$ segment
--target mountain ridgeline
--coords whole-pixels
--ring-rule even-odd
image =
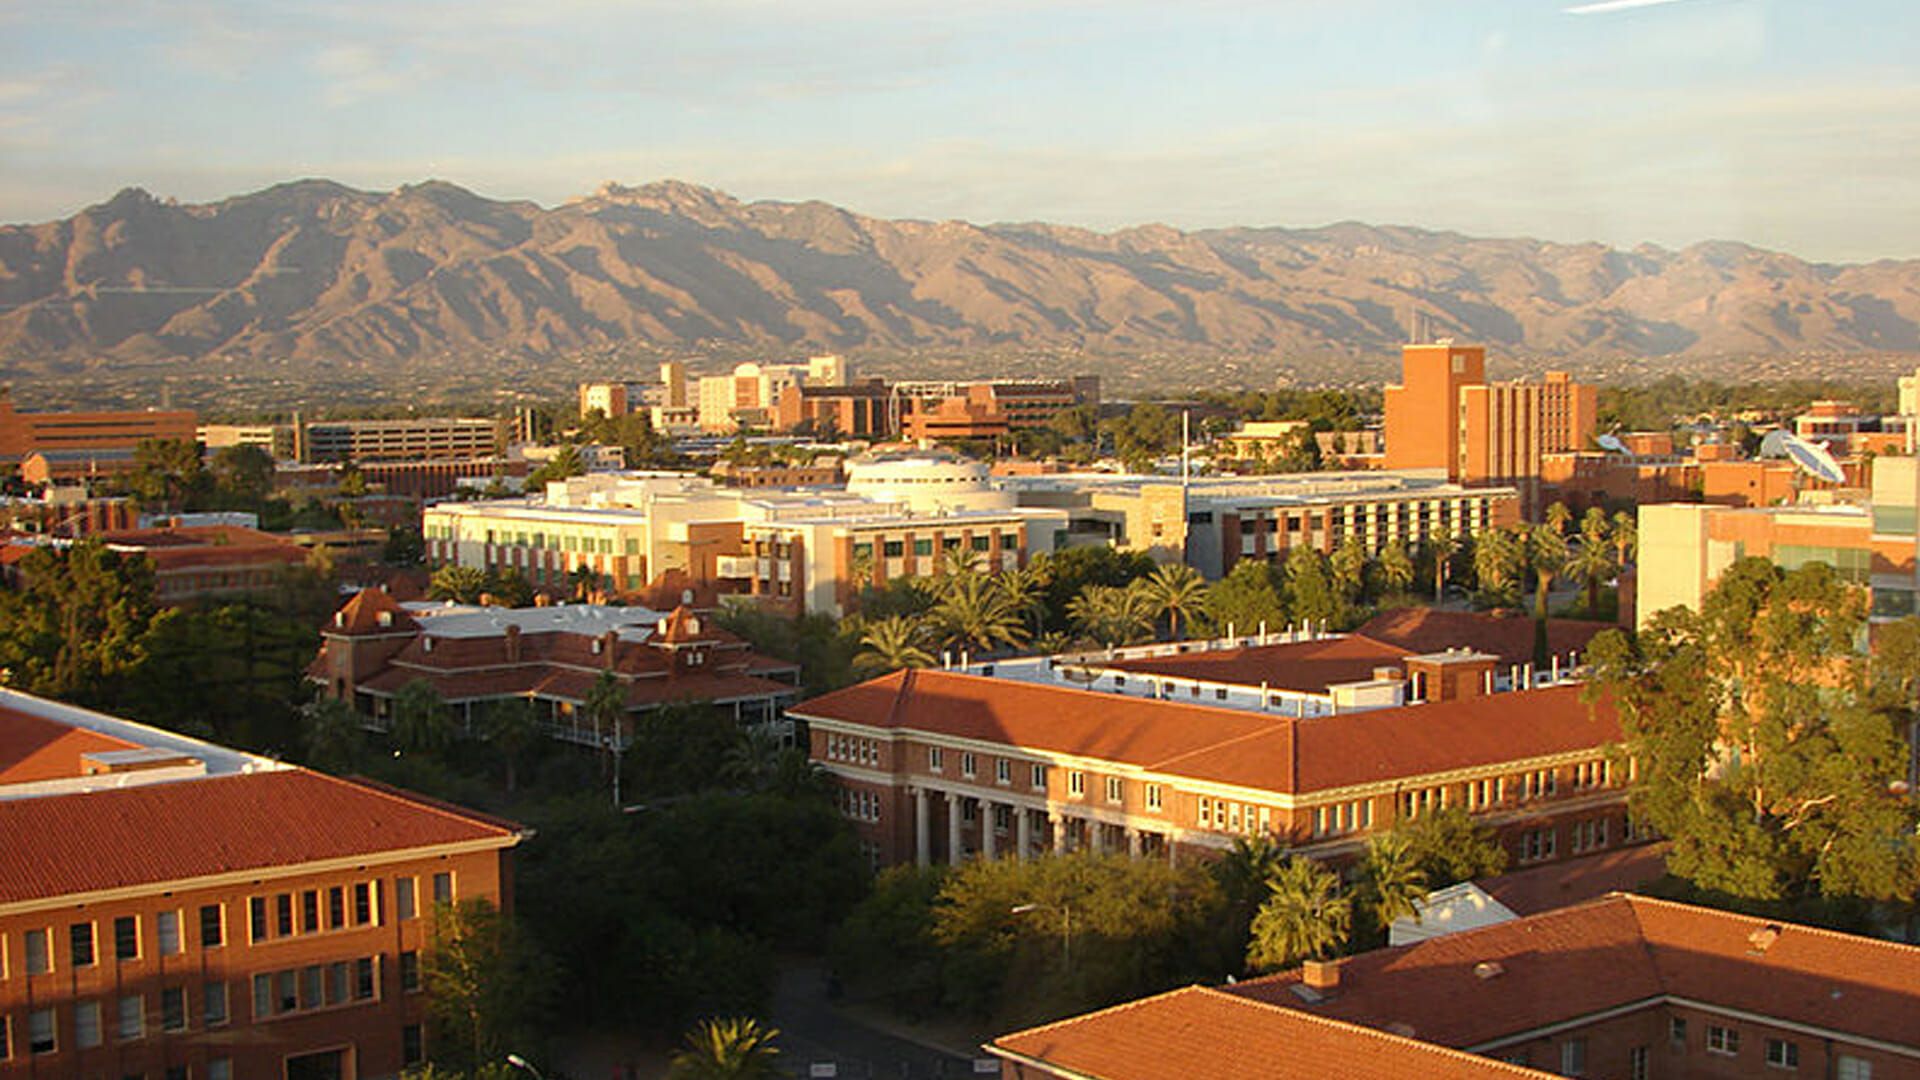
[[[133,188],[62,221],[0,228],[0,368],[61,358],[149,363],[217,358],[374,369],[474,353],[550,356],[635,345],[669,349],[732,346],[774,350],[1067,349],[1094,355],[1209,351],[1311,357],[1389,357],[1417,319],[1422,333],[1482,342],[1513,357],[1663,357],[1920,352],[1920,261],[1825,266],[1735,243],[1709,242],[1678,251],[1471,237],[1404,227],[1238,228],[1185,232],[1155,224],[1105,233],[1041,223],[987,225],[867,218],[821,203],[745,202],[679,181],[605,189],[549,210],[525,201],[494,201],[441,181],[376,194],[309,179],[206,205],[175,205]]]

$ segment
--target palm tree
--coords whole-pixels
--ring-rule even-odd
[[[300,707],[300,717],[305,736],[306,763],[313,768],[336,773],[351,772],[357,764],[364,746],[360,718],[346,701],[322,693]]]
[[[1444,590],[1450,563],[1454,554],[1458,549],[1459,541],[1450,529],[1442,525],[1434,528],[1428,535],[1426,547],[1434,563],[1434,599],[1437,604],[1444,599]]]
[[[947,587],[961,580],[980,577],[985,559],[984,554],[972,551],[964,543],[943,549],[936,564],[936,574],[940,580],[936,583],[936,587]]]
[[[1528,560],[1536,580],[1535,620],[1547,619],[1549,594],[1553,580],[1565,566],[1568,560],[1567,544],[1564,535],[1550,523],[1536,526],[1529,530],[1525,538]],[[1557,503],[1553,506],[1565,513],[1564,505]]]
[[[500,754],[505,767],[505,783],[508,794],[517,790],[517,765],[540,736],[533,700],[523,697],[495,699],[488,707],[485,718],[486,739]]]
[[[927,613],[933,635],[938,644],[964,651],[987,653],[1000,644],[1018,645],[1027,635],[1018,615],[1011,607],[1002,592],[988,577],[975,573],[946,577],[944,594]]]
[[[995,576],[996,584],[1009,609],[1025,621],[1030,634],[1038,636],[1047,613],[1046,597],[1051,575],[1044,560],[1036,560],[1025,566],[1005,571]]]
[[[1181,620],[1183,616],[1189,620],[1202,609],[1209,588],[1200,573],[1184,563],[1172,563],[1159,566],[1149,575],[1140,581],[1141,592],[1156,614],[1165,613],[1169,619],[1169,630],[1173,640],[1181,640]]]
[[[773,1080],[784,1075],[777,1061],[779,1051],[772,1041],[779,1033],[777,1029],[762,1027],[756,1020],[736,1017],[703,1021],[688,1034],[685,1048],[673,1055],[668,1073],[669,1080]]]
[[[1616,565],[1622,568],[1627,566],[1637,551],[1636,518],[1626,511],[1617,511],[1613,517],[1612,539],[1616,550]]]
[[[422,679],[415,679],[402,686],[393,696],[390,703],[393,738],[405,752],[439,754],[451,744],[454,733],[439,691],[430,683]]]
[[[588,690],[581,708],[593,722],[597,742],[612,761],[612,797],[616,807],[621,804],[621,760],[625,747],[628,714],[625,687],[612,670],[602,670]]]
[[[428,597],[437,600],[449,600],[465,604],[477,603],[482,592],[487,591],[487,573],[481,568],[449,565],[434,571],[429,580]]]
[[[1418,919],[1418,903],[1427,893],[1425,873],[1419,868],[1410,840],[1404,836],[1388,833],[1370,837],[1361,864],[1366,913],[1383,933],[1399,918],[1411,916]]]
[[[1229,906],[1244,911],[1243,918],[1249,918],[1268,892],[1268,883],[1287,860],[1287,849],[1268,835],[1236,836],[1231,850],[1209,867]]]
[[[1246,962],[1256,970],[1271,971],[1289,966],[1300,960],[1324,957],[1338,947],[1348,936],[1352,912],[1351,901],[1341,893],[1337,875],[1314,860],[1295,855],[1269,879],[1269,893],[1253,920]]]
[[[1513,583],[1522,559],[1520,539],[1512,529],[1495,529],[1486,531],[1477,537],[1474,549],[1474,567],[1480,590],[1492,594],[1504,594]]]
[[[1333,582],[1344,604],[1350,603],[1358,596],[1363,585],[1368,558],[1365,548],[1355,536],[1349,535],[1337,545],[1328,560]]]
[[[774,776],[784,749],[779,735],[770,724],[757,724],[740,730],[738,739],[727,752],[722,764],[722,776],[747,791],[762,791]]]
[[[868,623],[860,638],[863,648],[853,659],[854,670],[864,674],[879,674],[903,668],[930,667],[935,659],[920,645],[924,638],[924,629],[920,619],[912,616],[894,615]]]
[[[1406,548],[1395,540],[1381,549],[1377,561],[1379,576],[1387,591],[1394,594],[1404,593],[1410,588],[1415,576],[1415,568]]]
[[[1152,635],[1154,612],[1144,592],[1135,587],[1089,585],[1068,604],[1067,614],[1074,624],[1085,636],[1109,648],[1135,642]]]
[[[1550,527],[1558,534],[1564,536],[1568,525],[1572,519],[1571,511],[1564,502],[1556,501],[1547,507],[1544,517],[1544,523]]]
[[[1604,531],[1597,534],[1583,530],[1565,570],[1575,578],[1584,581],[1586,590],[1586,609],[1588,617],[1593,617],[1598,609],[1598,599],[1601,583],[1615,572],[1614,552]]]

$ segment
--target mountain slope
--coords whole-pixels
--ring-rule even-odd
[[[1663,356],[1920,350],[1920,261],[1832,267],[1731,243],[1704,243],[1679,251],[1498,239],[1350,223],[1305,230],[1243,228],[1190,232],[1152,225],[1105,233],[1040,223],[991,225],[873,219],[820,203],[741,203],[721,193],[675,181],[602,191],[552,209],[487,199],[438,181],[375,194],[309,179],[203,206],[174,206],[132,188],[65,221],[0,228],[0,358],[99,357],[147,360],[268,357],[300,363],[382,366],[484,350],[546,356],[639,342],[668,348],[720,344],[793,349],[1054,347],[1121,352],[1181,350],[1346,355],[1390,352],[1417,316],[1424,332],[1479,341],[1516,356]]]

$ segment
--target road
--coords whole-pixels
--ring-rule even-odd
[[[835,1007],[826,998],[824,969],[815,963],[797,962],[784,966],[775,988],[771,1022],[781,1033],[777,1041],[788,1069],[794,1076],[807,1077],[814,1066],[833,1065],[835,1077],[857,1080],[926,1080],[930,1078],[960,1078],[973,1076],[974,1063],[971,1057],[910,1040],[862,1021]]]

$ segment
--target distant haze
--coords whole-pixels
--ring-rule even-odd
[[[683,176],[755,199],[823,199],[873,216],[989,222],[1042,220],[1106,230],[1159,221],[1187,230],[1241,226],[1309,227],[1352,220],[1630,248],[1728,239],[1831,263],[1920,256],[1920,208],[1912,168],[1920,158],[1920,7],[1909,0],[1609,2],[1557,0],[1153,0],[547,0],[331,0],[326,5],[190,0],[160,5],[23,0],[0,6],[0,222],[60,220],[130,184],[195,203],[305,175],[383,191],[433,176],[551,207],[599,180]]]

